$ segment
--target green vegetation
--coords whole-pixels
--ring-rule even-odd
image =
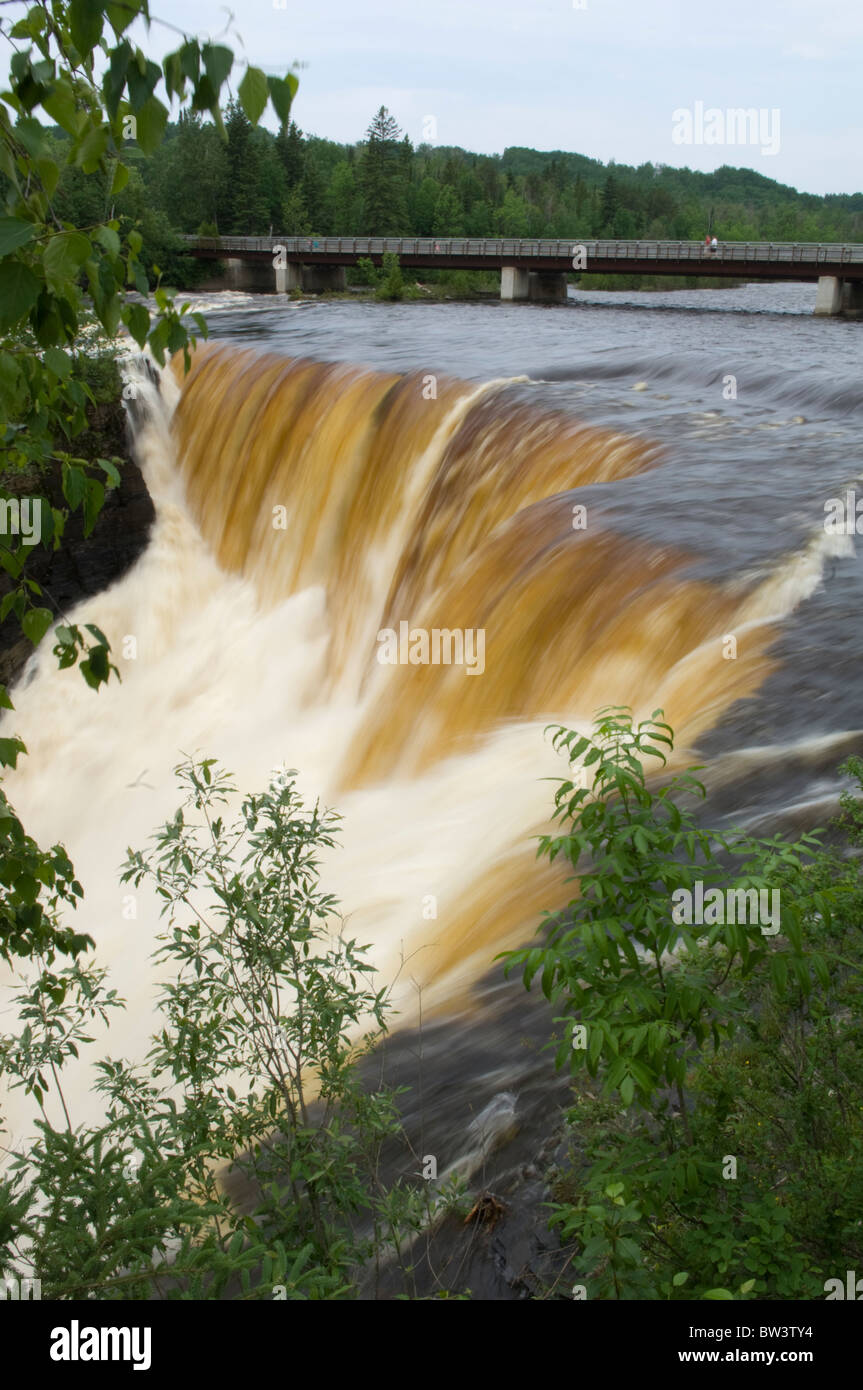
[[[509,954],[508,967],[522,966],[526,986],[539,976],[546,996],[564,1010],[556,1063],[581,1075],[569,1121],[581,1160],[558,1176],[553,1222],[572,1250],[571,1272],[579,1296],[598,1298],[823,1298],[825,1282],[863,1259],[863,1059],[860,1014],[863,801],[845,792],[840,823],[848,857],[822,848],[816,835],[795,843],[704,831],[693,816],[692,797],[704,795],[691,770],[652,790],[645,778],[645,762],[672,749],[671,729],[655,717],[634,727],[628,710],[601,711],[592,739],[558,728],[554,744],[594,773],[591,791],[568,778],[557,789],[554,808],[563,833],[542,838],[540,853],[582,868],[578,898],[548,919],[546,944]],[[779,920],[704,912],[704,924],[675,923],[671,906],[702,883],[705,900],[711,888],[780,893]],[[863,789],[863,760],[854,759],[842,769]]]
[[[336,817],[302,805],[291,775],[278,776],[263,794],[246,797],[234,824],[224,819],[231,781],[210,760],[177,768],[186,799],[147,852],[131,852],[123,881],[152,881],[163,900],[166,925],[153,959],[168,970],[158,1000],[159,1024],[144,1066],[114,1058],[98,1066],[107,1118],[93,1128],[76,1121],[63,1094],[62,1066],[121,1003],[93,962],[53,972],[37,951],[38,977],[18,996],[20,1030],[0,1039],[2,1071],[40,1106],[39,1138],[11,1163],[12,1177],[0,1183],[0,1273],[31,1267],[49,1298],[217,1298],[221,1296],[338,1299],[351,1296],[357,1269],[374,1254],[403,1264],[413,1234],[459,1193],[382,1187],[378,1175],[382,1142],[400,1132],[394,1093],[383,1087],[370,1094],[356,1082],[356,1062],[382,1033],[388,1010],[385,990],[376,988],[362,947],[328,925],[338,905],[318,888],[318,853],[333,843]],[[228,1196],[218,1174],[229,1167],[244,1187],[243,1209]],[[350,1031],[360,1023],[369,1030],[356,1045]],[[355,1233],[364,1216],[373,1235]]]
[[[205,221],[227,234],[350,235],[593,238],[661,238],[702,240],[708,227],[722,240],[863,240],[863,194],[822,197],[800,193],[752,171],[724,166],[710,175],[661,165],[606,165],[582,155],[509,148],[500,156],[477,155],[460,148],[411,144],[387,109],[381,108],[358,144],[340,144],[303,133],[293,122],[276,136],[264,129],[254,130],[236,103],[225,112],[226,146],[212,123],[192,111],[167,128],[163,144],[150,157],[130,146],[128,157],[153,213],[162,213],[175,231],[194,234]]]

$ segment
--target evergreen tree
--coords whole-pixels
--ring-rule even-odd
[[[366,142],[361,169],[361,183],[363,198],[363,221],[365,234],[375,236],[394,236],[404,234],[408,225],[406,202],[406,181],[404,169],[404,151],[401,141],[401,132],[395,119],[383,105],[376,114],[366,133]]]
[[[267,234],[271,221],[269,202],[264,186],[260,148],[253,138],[253,128],[238,102],[232,101],[228,106],[225,122],[227,138],[226,163],[223,182],[220,191],[217,220],[222,234],[233,235]]]
[[[302,132],[293,121],[287,126],[283,126],[276,137],[276,147],[285,175],[288,191],[293,190],[302,182],[305,164],[305,148]]]
[[[608,174],[603,188],[600,211],[600,235],[604,237],[613,237],[617,235],[616,226],[616,221],[620,205],[620,201],[617,182],[612,174]]]

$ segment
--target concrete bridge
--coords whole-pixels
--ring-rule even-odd
[[[679,241],[565,240],[436,238],[270,237],[185,237],[191,256],[225,263],[225,287],[281,292],[299,288],[316,293],[345,288],[345,268],[366,257],[379,266],[387,252],[398,256],[401,266],[418,270],[443,268],[500,270],[502,300],[565,301],[568,275],[581,273],[727,277],[751,280],[817,282],[815,314],[863,317],[863,244],[720,242],[714,251],[701,242]]]

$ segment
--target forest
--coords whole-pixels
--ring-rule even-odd
[[[183,255],[177,234],[266,235],[486,236],[607,238],[702,239],[708,228],[723,240],[850,241],[863,239],[863,194],[820,196],[798,192],[751,170],[724,166],[709,174],[649,163],[636,167],[599,161],[581,154],[510,147],[500,155],[479,155],[455,146],[413,145],[384,106],[356,144],[341,144],[305,133],[291,120],[276,134],[251,124],[240,102],[230,101],[223,113],[224,133],[198,113],[183,111],[150,156],[131,139],[123,146],[131,177],[111,209],[138,222],[144,237],[143,263],[156,264],[170,277],[190,283],[203,271]],[[79,166],[64,165],[54,203],[60,216],[77,226],[96,221],[104,214],[107,191]],[[57,128],[51,137],[59,142],[69,138]]]

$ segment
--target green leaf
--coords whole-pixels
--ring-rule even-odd
[[[54,347],[49,347],[44,350],[44,360],[47,367],[61,380],[67,380],[71,373],[72,365],[70,357],[61,349]]]
[[[43,98],[41,104],[43,109],[56,124],[73,136],[77,137],[85,114],[78,109],[73,89],[68,80],[60,77],[50,95]]]
[[[92,125],[79,144],[75,158],[75,163],[87,174],[94,173],[98,168],[106,152],[109,139],[109,128],[100,122]]]
[[[163,103],[154,96],[150,96],[136,114],[136,139],[145,155],[153,154],[160,144],[168,119],[168,113]]]
[[[73,510],[79,506],[85,495],[86,487],[86,475],[80,467],[73,465],[64,465],[62,483],[64,496]]]
[[[267,77],[267,84],[271,101],[275,111],[282,125],[286,125],[289,119],[293,96],[298,84],[295,77],[291,84],[290,78],[282,78],[271,76]]]
[[[131,335],[141,349],[146,342],[150,327],[150,317],[149,312],[145,306],[140,304],[131,304],[124,309],[123,318]]]
[[[46,279],[50,287],[57,293],[63,293],[68,287],[69,281],[76,278],[78,272],[92,252],[91,243],[87,237],[77,232],[65,232],[53,236],[46,247],[43,261]]]
[[[126,82],[127,73],[133,50],[128,41],[124,41],[112,51],[108,67],[103,79],[102,87],[106,110],[112,119],[116,117]]]
[[[137,113],[147,102],[153,93],[158,82],[161,77],[161,70],[158,65],[148,60],[142,62],[140,56],[137,62],[129,65],[127,76],[127,82],[129,97],[129,101],[133,111]]]
[[[105,494],[104,485],[97,479],[87,477],[84,504],[84,537],[89,536],[95,525],[104,502]]]
[[[128,166],[118,161],[115,166],[110,190],[112,195],[117,194],[123,190],[128,182],[130,173]]]
[[[95,233],[95,240],[100,244],[113,256],[119,256],[121,249],[121,244],[120,239],[117,233],[113,228],[103,225],[98,228]]]
[[[30,269],[20,261],[10,260],[0,264],[0,331],[5,331],[15,326],[33,307],[40,292],[40,282]]]
[[[207,75],[212,83],[217,93],[230,72],[233,64],[234,56],[232,50],[224,46],[219,45],[205,44],[201,50]]]
[[[105,4],[104,9],[115,35],[119,37],[133,21],[137,14],[143,7],[143,0],[125,0],[123,4],[113,3]]]
[[[0,738],[0,764],[14,768],[17,766],[17,759],[19,755],[27,752],[26,747],[19,738]]]
[[[31,608],[23,616],[21,626],[25,634],[35,647],[40,642],[52,624],[53,618],[52,612],[45,608]]]
[[[72,39],[81,56],[88,57],[96,47],[102,35],[103,20],[102,15],[103,6],[100,0],[70,0],[68,13]]]
[[[0,256],[5,256],[32,239],[36,229],[33,223],[19,219],[7,217],[2,217],[0,221]]]
[[[251,124],[256,126],[266,107],[269,93],[267,78],[261,70],[255,67],[249,66],[238,87],[238,95],[243,109]]]

